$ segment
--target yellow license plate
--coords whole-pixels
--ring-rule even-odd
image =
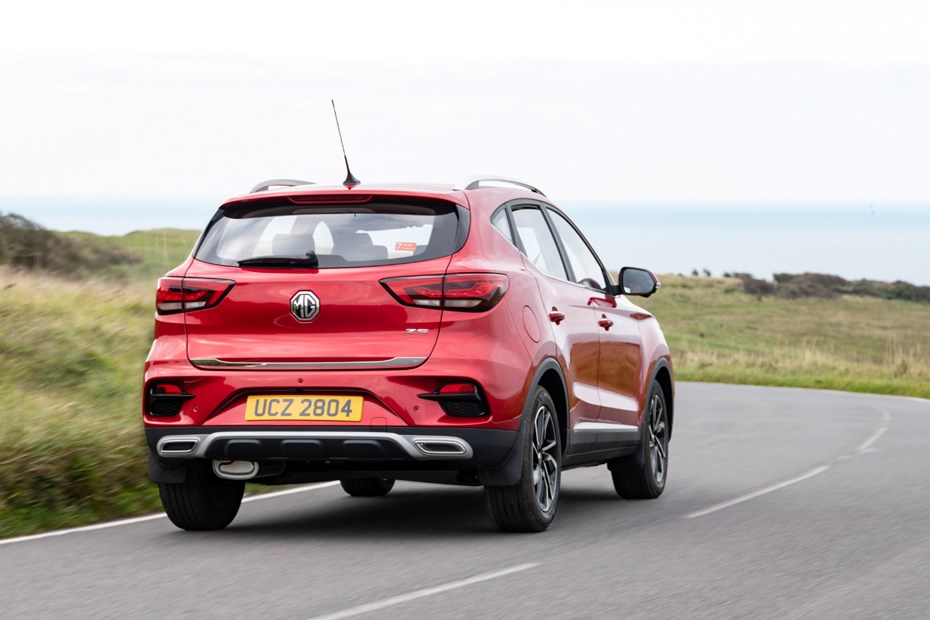
[[[363,396],[301,395],[264,395],[247,397],[245,419],[249,421],[267,421],[284,420],[330,422],[360,422],[362,417]]]

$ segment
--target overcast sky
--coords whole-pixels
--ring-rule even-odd
[[[54,3],[0,1],[0,197],[145,198],[222,200],[265,178],[288,177],[339,183],[344,175],[329,99],[336,98],[353,172],[364,181],[454,181],[477,172],[527,178],[555,198],[637,201],[850,201],[859,202],[930,201],[930,1],[773,1],[455,2],[110,2],[93,0]]]

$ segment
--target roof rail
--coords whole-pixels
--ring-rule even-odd
[[[268,190],[273,187],[289,187],[313,184],[313,182],[289,179],[272,179],[261,182],[251,189],[250,193],[255,193]]]
[[[487,182],[504,183],[517,186],[528,190],[541,196],[545,197],[545,194],[539,189],[532,185],[515,179],[502,177],[478,176],[476,177],[470,177],[461,181],[454,186],[454,190],[468,190],[480,188],[483,182]]]

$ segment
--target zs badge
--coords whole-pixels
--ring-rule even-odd
[[[300,291],[293,296],[290,302],[290,310],[294,317],[301,321],[311,321],[318,316],[320,309],[320,303],[315,294],[309,291]]]

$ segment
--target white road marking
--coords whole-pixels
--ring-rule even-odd
[[[37,534],[5,539],[0,540],[0,545],[50,538],[75,533],[87,532],[144,522],[158,519],[167,518],[164,513],[155,514],[72,528],[58,530]],[[250,496],[243,499],[243,503],[267,499],[339,485],[338,481],[321,483]]]
[[[468,578],[450,582],[377,601],[349,608],[333,613],[315,617],[310,620],[339,620],[379,610],[418,599],[465,587],[485,581],[527,570],[538,566],[538,563],[526,563],[496,571],[481,574]]]
[[[815,468],[795,478],[768,486],[756,491],[733,499],[728,501],[722,502],[701,510],[687,514],[683,518],[689,519],[703,516],[761,496],[813,477],[829,469],[830,465],[823,465]],[[878,451],[870,447],[886,432],[891,416],[887,410],[878,408],[882,415],[881,424],[877,430],[856,448],[856,455]],[[848,460],[853,458],[849,455],[840,455],[835,460]]]
[[[883,426],[878,428],[875,433],[863,442],[856,450],[859,453],[863,453],[870,450],[870,446],[874,443],[884,434],[887,429],[887,426]]]
[[[266,499],[300,493],[312,490],[340,485],[339,481],[326,482],[292,488],[273,492],[257,494],[244,498],[241,502],[246,503]]]
[[[813,477],[829,469],[830,465],[821,465],[797,477],[765,487],[761,489],[730,500],[713,505],[705,509],[690,513],[683,517],[689,519],[704,516],[759,497]]]
[[[872,451],[870,448],[886,431],[891,418],[890,414],[886,409],[880,408],[875,408],[882,414],[880,427],[856,449],[856,452],[860,454]]]

